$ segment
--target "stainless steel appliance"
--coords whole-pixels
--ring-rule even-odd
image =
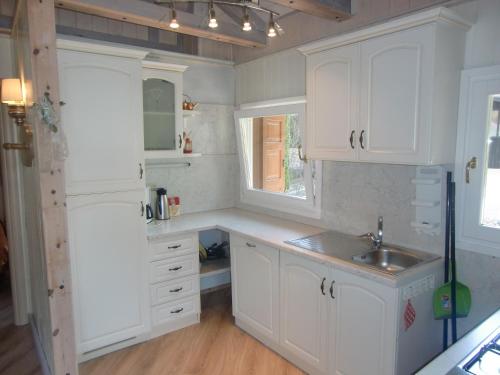
[[[167,192],[168,191],[164,188],[158,188],[156,191],[157,195],[156,204],[156,219],[159,220],[169,220],[170,218],[168,207]]]

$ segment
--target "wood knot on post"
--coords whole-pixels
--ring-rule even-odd
[[[54,290],[52,289],[48,289],[48,296],[51,297],[52,297],[52,296],[54,292]]]
[[[53,335],[54,337],[58,335],[60,331],[59,329],[55,329],[53,332]]]
[[[59,287],[60,290],[63,290],[65,287],[62,283]]]
[[[36,47],[33,51],[33,53],[35,56],[39,54],[40,52],[41,51],[37,48]]]

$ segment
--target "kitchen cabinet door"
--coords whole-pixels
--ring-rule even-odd
[[[306,132],[307,146],[306,150],[308,158],[323,160],[354,160],[358,157],[356,148],[359,105],[359,68],[360,48],[358,43],[313,54],[307,58],[307,121]]]
[[[144,188],[144,153],[142,104],[142,68],[140,60],[136,59],[64,50],[58,50],[59,75],[61,98],[65,103],[61,108],[61,124],[66,134],[69,154],[65,163],[66,191],[70,195],[133,190]]]
[[[325,374],[327,370],[328,355],[328,318],[327,313],[329,300],[327,296],[329,268],[324,265],[296,256],[281,251],[280,258],[280,339],[281,346],[289,358],[303,369],[312,374]]]
[[[430,135],[434,67],[433,63],[434,29],[431,24],[370,39],[361,43],[361,88],[360,123],[358,143],[360,148],[359,161],[425,164],[431,143]]]
[[[233,313],[236,318],[253,329],[259,334],[277,344],[279,340],[279,251],[254,241],[247,240],[238,236],[230,235],[231,250],[233,301]]]
[[[144,217],[141,216],[141,201],[145,193],[141,191],[110,193],[72,197],[67,198],[70,255],[72,270],[73,299],[78,352],[80,354],[135,337],[149,329],[147,270],[147,248]]]
[[[330,375],[358,375],[362,374],[385,375],[394,374],[396,361],[397,315],[397,289],[348,273],[333,268],[331,277],[333,285],[330,309],[331,320],[330,325]]]

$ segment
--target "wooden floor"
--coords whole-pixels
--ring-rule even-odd
[[[13,318],[12,303],[9,286],[6,283],[0,280],[0,375],[42,375],[34,345],[31,329],[29,325],[19,327],[13,324]]]
[[[136,346],[118,351],[80,365],[80,375],[245,375],[296,375],[305,374],[287,361],[235,326],[231,312],[230,289],[213,293],[202,296],[202,312],[201,323],[166,335]]]

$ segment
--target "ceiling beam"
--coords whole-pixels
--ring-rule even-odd
[[[141,25],[195,36],[238,45],[248,47],[265,47],[267,40],[266,33],[256,30],[249,33],[243,31],[236,25],[226,22],[219,22],[218,28],[214,30],[208,27],[206,17],[190,13],[177,10],[177,19],[180,25],[178,29],[174,30],[169,27],[169,8],[152,3],[137,0],[59,0],[55,2],[56,7],[122,21]]]
[[[351,17],[351,0],[269,0],[269,1],[295,10],[315,16],[339,21],[347,19]]]

